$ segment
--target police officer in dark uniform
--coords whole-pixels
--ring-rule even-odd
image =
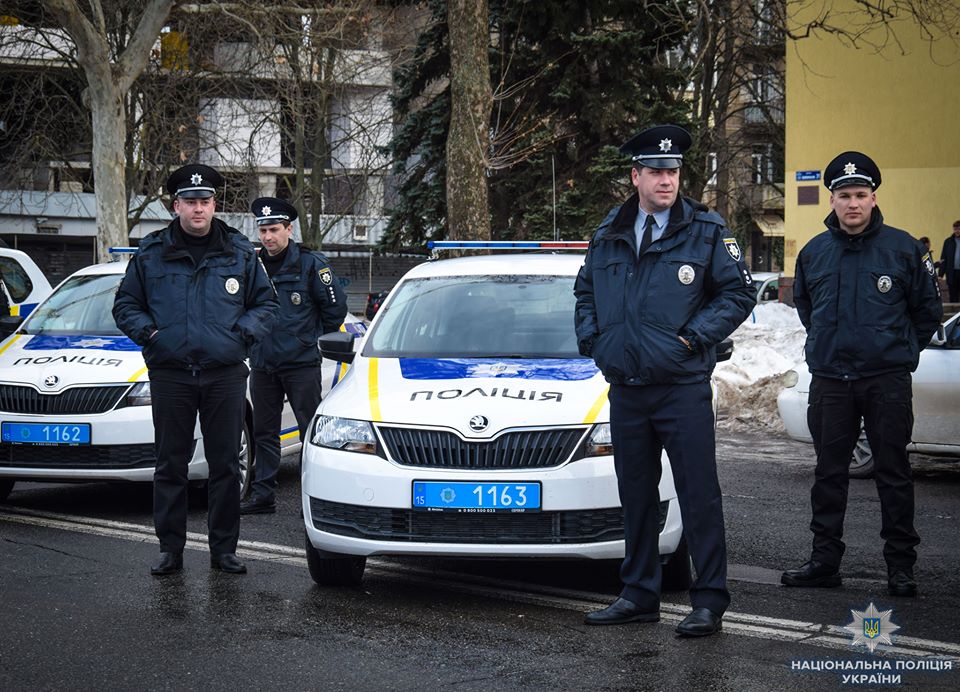
[[[730,601],[726,583],[726,551],[721,496],[716,470],[714,423],[710,378],[716,362],[716,348],[749,314],[755,303],[753,282],[738,245],[720,216],[694,200],[678,196],[681,158],[692,142],[689,133],[681,127],[666,125],[644,130],[620,148],[632,158],[631,182],[638,192],[611,211],[596,232],[576,282],[576,330],[582,354],[591,356],[610,384],[609,399],[614,458],[625,525],[625,557],[620,571],[625,588],[612,606],[586,615],[586,624],[597,625],[659,621],[661,574],[658,546],[658,486],[661,469],[661,451],[665,448],[670,460],[683,518],[683,533],[698,575],[690,590],[693,610],[677,627],[678,634],[689,636],[707,636],[721,629],[721,618]]]
[[[914,527],[914,493],[906,446],[912,438],[912,372],[917,368],[920,351],[926,346],[943,316],[931,253],[907,233],[885,224],[874,194],[881,182],[880,170],[867,155],[849,150],[834,158],[824,171],[824,183],[831,192],[831,212],[825,220],[826,230],[810,240],[797,256],[793,297],[801,320],[807,330],[806,360],[812,375],[807,419],[818,457],[811,494],[813,545],[811,559],[798,569],[783,572],[782,584],[797,587],[835,587],[841,585],[840,564],[845,548],[842,537],[847,498],[850,460],[863,425],[874,456],[876,483],[880,499],[889,591],[893,596],[913,596],[917,592],[913,572],[919,538]]]
[[[154,522],[162,553],[150,573],[159,576],[180,572],[186,537],[188,468],[195,446],[194,432],[198,415],[209,472],[208,491],[208,538],[212,568],[231,573],[246,573],[246,567],[235,555],[239,536],[241,476],[239,462],[248,369],[245,361],[250,346],[270,332],[277,318],[277,297],[251,243],[241,233],[215,217],[215,190],[223,184],[222,177],[210,167],[190,164],[173,172],[167,182],[177,217],[166,228],[146,236],[129,264],[116,296],[113,312],[118,327],[141,347],[150,378],[157,461],[154,479]]]
[[[298,423],[301,442],[306,443],[310,422],[321,400],[321,357],[318,346],[319,335],[340,329],[347,312],[346,296],[324,256],[291,242],[292,223],[298,216],[295,207],[281,199],[267,197],[254,200],[251,208],[257,222],[262,246],[260,257],[278,293],[280,318],[276,330],[253,347],[250,358],[256,456],[255,478],[251,497],[241,503],[241,514],[275,513],[276,478],[280,462],[280,442],[281,416],[285,394]]]

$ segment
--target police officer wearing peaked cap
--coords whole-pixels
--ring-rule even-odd
[[[726,553],[721,494],[716,472],[714,422],[710,378],[716,362],[716,348],[749,314],[755,302],[753,283],[738,246],[721,217],[694,200],[679,196],[680,167],[692,139],[684,128],[666,125],[646,129],[620,147],[632,160],[631,181],[637,193],[609,213],[595,233],[575,284],[577,336],[582,354],[591,356],[611,386],[608,394],[614,458],[625,528],[625,556],[620,570],[624,586],[618,599],[609,607],[586,615],[586,624],[599,625],[658,621],[662,576],[659,555],[659,485],[662,449],[669,456],[683,521],[683,534],[698,576],[689,589],[693,610],[676,629],[683,636],[705,636],[717,632],[730,599],[726,583]]]
[[[166,181],[177,217],[166,228],[147,235],[129,263],[115,299],[113,314],[119,328],[141,347],[150,380],[157,461],[154,477],[154,522],[162,553],[150,572],[158,577],[181,571],[186,537],[188,470],[198,441],[193,437],[198,415],[208,472],[208,534],[211,568],[231,573],[246,573],[246,566],[235,556],[239,536],[241,475],[239,457],[243,425],[248,369],[245,363],[250,345],[268,334],[276,321],[277,297],[251,243],[239,232],[214,217],[216,189],[224,183],[220,175],[209,166],[189,165],[175,170]]]
[[[264,197],[254,201],[250,208],[256,220],[262,245],[260,257],[277,291],[279,302],[279,321],[276,329],[253,347],[250,358],[256,465],[251,497],[241,504],[241,514],[275,513],[275,494],[280,458],[281,413],[285,394],[297,420],[301,442],[307,444],[310,422],[321,400],[321,357],[318,346],[319,335],[339,329],[347,312],[346,296],[324,256],[291,242],[292,224],[298,217],[295,207],[283,199]]]
[[[943,316],[931,253],[906,232],[886,225],[875,198],[882,176],[874,160],[862,153],[850,150],[835,157],[824,170],[824,183],[830,191],[831,212],[825,220],[826,230],[812,238],[797,256],[793,297],[801,320],[807,330],[806,361],[812,374],[807,419],[818,459],[811,493],[813,545],[810,559],[799,568],[782,573],[782,584],[795,587],[835,587],[841,584],[840,566],[845,547],[842,538],[848,487],[850,460],[863,426],[873,454],[890,595],[912,597],[917,589],[913,571],[919,537],[915,531],[913,482],[906,448],[911,439],[913,422],[911,373],[916,369],[920,351],[926,346]]]

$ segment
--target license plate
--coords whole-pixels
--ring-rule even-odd
[[[464,513],[519,513],[541,511],[541,484],[537,482],[455,482],[413,481],[412,505],[414,509],[429,511],[446,511]]]
[[[0,426],[0,437],[4,443],[19,444],[58,445],[74,446],[81,445],[89,445],[91,441],[91,429],[89,423],[76,424],[62,423],[25,423],[3,422]]]

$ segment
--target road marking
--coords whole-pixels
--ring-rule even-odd
[[[367,570],[372,573],[416,580],[428,580],[432,585],[456,592],[566,610],[589,612],[609,603],[609,594],[560,588],[457,572],[425,569],[373,558],[367,560]],[[806,644],[858,653],[851,645],[850,635],[842,626],[769,617],[747,613],[728,611],[724,616],[724,632],[757,638]],[[0,521],[88,534],[152,544],[157,540],[152,526],[33,510],[0,504]],[[936,657],[960,662],[960,644],[898,635],[894,646],[878,646],[877,652],[900,657]],[[237,553],[240,557],[306,568],[305,549],[263,542],[240,540]],[[661,621],[678,624],[689,611],[689,605],[663,602],[661,606]],[[186,549],[208,552],[207,534],[188,532]]]

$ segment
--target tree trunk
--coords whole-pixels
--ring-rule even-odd
[[[109,261],[108,249],[112,246],[125,246],[129,244],[127,217],[128,206],[125,181],[125,148],[126,128],[123,95],[112,79],[96,79],[97,86],[87,90],[92,116],[93,140],[92,154],[93,174],[96,193],[97,225],[97,253],[100,261]],[[109,76],[110,66],[105,64],[103,71]]]
[[[487,0],[449,0],[448,17],[451,69],[450,74],[451,102],[450,124],[446,150],[446,190],[448,238],[463,240],[490,239],[490,220],[486,171],[486,150],[489,140],[489,124],[492,107],[492,90],[490,82],[488,52],[489,34]]]

